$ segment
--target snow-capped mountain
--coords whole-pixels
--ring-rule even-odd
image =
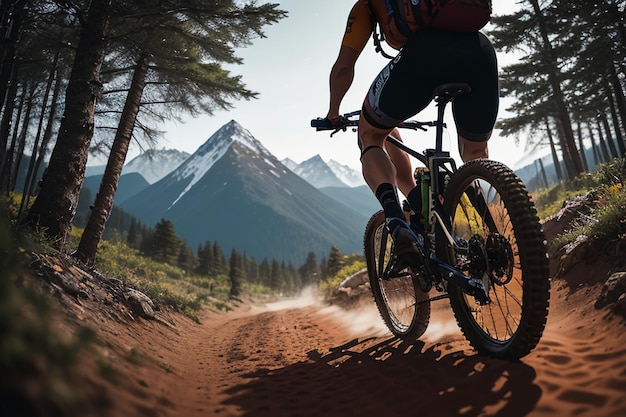
[[[123,167],[122,175],[132,173],[140,173],[148,183],[153,184],[174,170],[190,156],[188,153],[179,150],[171,149],[163,149],[161,150],[149,150],[132,159]]]
[[[164,218],[171,220],[178,234],[193,248],[200,244],[216,241],[226,250],[234,248],[258,259],[280,259],[297,264],[304,262],[308,253],[312,251],[321,258],[326,256],[332,245],[336,245],[345,253],[360,252],[362,233],[367,219],[366,215],[357,212],[321,192],[286,167],[246,130],[235,121],[231,121],[218,130],[192,155],[176,169],[162,179],[122,203],[122,207],[149,226]]]
[[[361,172],[354,169],[346,165],[343,165],[336,161],[331,159],[327,164],[334,173],[342,182],[346,184],[350,187],[359,187],[365,185],[365,181]]]
[[[346,186],[323,160],[320,155],[315,155],[315,156],[290,169],[295,173],[315,187],[317,188]]]
[[[295,172],[296,168],[297,170],[298,165],[297,163],[289,158],[285,158],[281,160],[281,163],[291,170]]]
[[[316,187],[320,189],[328,187],[358,187],[366,184],[360,172],[353,169],[346,165],[343,165],[331,159],[327,164],[319,154],[315,156],[299,164],[288,158],[283,159],[281,162],[295,173]]]

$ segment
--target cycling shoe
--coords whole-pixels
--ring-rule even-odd
[[[391,218],[386,220],[387,227],[391,231],[391,235],[394,247],[393,251],[398,260],[398,266],[395,268],[399,271],[407,267],[414,269],[419,269],[424,263],[424,239],[422,235],[416,234],[404,220],[397,218]]]

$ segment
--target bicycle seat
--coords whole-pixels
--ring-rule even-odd
[[[469,93],[471,91],[471,87],[467,84],[463,83],[447,83],[436,87],[433,93],[433,97],[440,100],[442,99],[448,101],[457,96]]]

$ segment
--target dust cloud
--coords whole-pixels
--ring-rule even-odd
[[[296,297],[266,304],[262,307],[257,309],[258,313],[269,311],[278,311],[288,309],[295,309],[316,306],[320,307],[316,314],[323,316],[327,319],[332,320],[341,326],[350,337],[391,337],[391,333],[384,323],[374,302],[367,298],[349,309],[345,309],[335,305],[330,306],[318,295],[313,287],[307,287]],[[419,339],[433,343],[454,336],[462,335],[448,306],[433,302],[430,322],[426,331]]]

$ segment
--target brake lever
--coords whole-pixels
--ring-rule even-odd
[[[330,135],[331,138],[332,136],[341,131],[345,132],[347,130],[347,126],[345,125],[341,127],[337,127]]]

